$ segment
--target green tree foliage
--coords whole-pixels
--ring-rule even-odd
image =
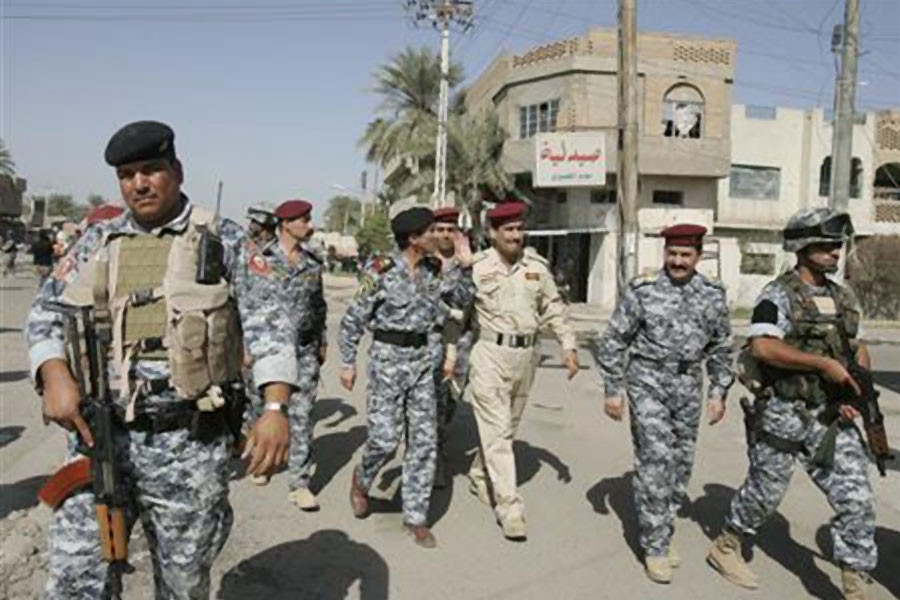
[[[99,194],[89,194],[86,199],[86,204],[91,208],[95,208],[102,205],[107,203],[103,196]]]
[[[377,210],[367,218],[365,224],[358,229],[355,236],[360,254],[367,257],[376,254],[389,252],[393,246],[393,237],[388,218],[384,211]]]
[[[349,196],[343,195],[339,195],[330,199],[329,203],[324,215],[325,219],[325,226],[326,230],[346,234],[357,230],[360,222],[361,208],[361,204],[359,200]]]
[[[12,155],[1,138],[0,141],[0,175],[4,175],[15,176],[16,172],[15,164],[12,159]]]
[[[89,205],[76,203],[71,194],[52,194],[47,197],[37,196],[33,200],[46,200],[46,213],[49,218],[64,217],[70,221],[77,222],[84,218],[89,209]]]

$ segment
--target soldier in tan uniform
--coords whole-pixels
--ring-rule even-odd
[[[534,376],[539,329],[546,324],[562,343],[564,360],[570,380],[578,371],[575,337],[564,316],[564,307],[546,260],[530,248],[523,248],[526,205],[519,202],[505,202],[488,212],[492,248],[476,254],[473,269],[473,279],[477,289],[471,318],[477,341],[470,355],[472,403],[480,438],[480,449],[469,472],[470,490],[487,504],[492,504],[505,537],[512,540],[524,540],[526,536],[523,501],[517,490],[513,439],[524,410]]]

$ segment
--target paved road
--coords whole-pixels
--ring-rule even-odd
[[[529,526],[529,540],[522,545],[504,541],[489,511],[467,493],[464,474],[475,442],[471,413],[465,405],[451,429],[454,488],[437,495],[431,510],[440,547],[433,551],[420,550],[400,533],[397,468],[388,468],[375,491],[382,511],[361,522],[352,518],[347,499],[350,472],[364,439],[364,376],[353,394],[344,393],[337,381],[336,355],[329,358],[315,414],[319,462],[314,481],[324,507],[318,514],[302,514],[287,503],[284,476],[277,476],[269,487],[258,488],[243,480],[233,484],[233,500],[237,516],[234,532],[213,571],[214,596],[221,598],[503,599],[659,598],[662,593],[673,598],[839,598],[839,570],[829,562],[828,505],[804,474],[797,475],[780,511],[760,534],[751,562],[762,578],[764,590],[754,593],[739,590],[721,580],[702,562],[710,539],[715,534],[731,496],[745,474],[746,461],[737,390],[731,391],[731,411],[724,425],[702,428],[696,471],[689,492],[691,503],[678,523],[675,542],[685,562],[667,588],[648,582],[635,555],[635,529],[630,500],[631,449],[627,427],[604,418],[600,409],[599,376],[587,366],[573,382],[567,382],[554,343],[542,346],[541,366],[516,449]],[[45,524],[48,511],[35,505],[34,492],[44,477],[59,464],[64,440],[58,429],[41,425],[37,398],[28,384],[26,351],[20,330],[35,283],[23,276],[0,282],[0,538],[23,522]],[[896,463],[885,480],[875,477],[881,559],[869,597],[877,599],[900,598],[900,465]],[[873,351],[893,448],[900,446],[900,347],[882,346]],[[138,539],[132,549],[138,572],[126,580],[128,598],[152,598],[147,552]],[[328,287],[333,309],[329,325],[333,336],[354,282],[338,278]],[[0,597],[33,597],[43,577],[39,565],[26,582],[0,589]],[[581,362],[589,364],[587,353],[582,351]]]

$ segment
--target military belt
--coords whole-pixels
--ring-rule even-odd
[[[401,347],[418,348],[425,346],[428,341],[428,336],[426,333],[380,330],[375,330],[373,336],[374,341]]]
[[[700,361],[678,360],[657,359],[638,355],[633,355],[631,360],[638,360],[642,362],[648,363],[656,367],[662,367],[668,370],[673,371],[680,375],[685,375],[691,373],[691,371],[700,366]]]
[[[513,334],[508,334],[482,331],[478,338],[485,339],[501,346],[506,346],[512,348],[522,349],[532,347],[535,343],[537,339],[537,335]]]

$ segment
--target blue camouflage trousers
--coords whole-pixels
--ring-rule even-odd
[[[750,449],[750,465],[747,478],[733,497],[726,523],[729,528],[743,535],[754,535],[756,531],[778,508],[789,486],[796,458],[818,488],[822,490],[835,513],[831,525],[835,561],[852,569],[866,571],[874,569],[877,563],[877,548],[875,542],[875,515],[872,490],[868,477],[868,457],[856,428],[839,429],[836,439],[833,468],[827,469],[814,465],[813,458],[828,428],[813,419],[806,427],[805,435],[801,434],[805,451],[796,455],[778,450],[761,441]],[[777,419],[769,417],[767,431],[792,440],[797,437],[790,430],[796,427],[779,428]]]
[[[632,359],[627,372],[627,389],[634,456],[634,500],[639,526],[639,543],[647,556],[662,556],[667,553],[674,530],[675,517],[683,499],[692,473],[696,441],[701,413],[701,381],[699,367],[687,374],[681,374],[652,362]]]
[[[298,347],[297,351],[298,363],[297,368],[299,380],[296,388],[291,395],[288,408],[288,413],[291,438],[288,465],[288,485],[290,490],[308,487],[312,472],[312,448],[314,424],[311,419],[311,411],[317,395],[320,370],[318,343]]]
[[[125,509],[128,532],[139,519],[150,549],[154,569],[155,597],[159,600],[208,598],[210,593],[210,569],[228,537],[233,523],[233,514],[228,498],[228,462],[230,458],[230,438],[224,435],[214,442],[206,444],[190,440],[187,429],[161,433],[117,432],[115,439],[123,489],[128,499]],[[44,595],[51,600],[64,599],[108,598],[116,584],[106,562],[101,557],[93,491],[87,490],[70,497],[54,512],[49,529],[49,576]],[[77,458],[73,445],[68,458]]]
[[[379,472],[395,453],[405,432],[406,440],[401,486],[404,522],[413,525],[427,525],[427,516],[434,474],[437,443],[436,422],[436,406],[431,352],[429,347],[405,348],[373,341],[370,351],[368,372],[369,380],[367,395],[367,421],[368,435],[357,474],[358,480],[363,489],[368,490]]]

